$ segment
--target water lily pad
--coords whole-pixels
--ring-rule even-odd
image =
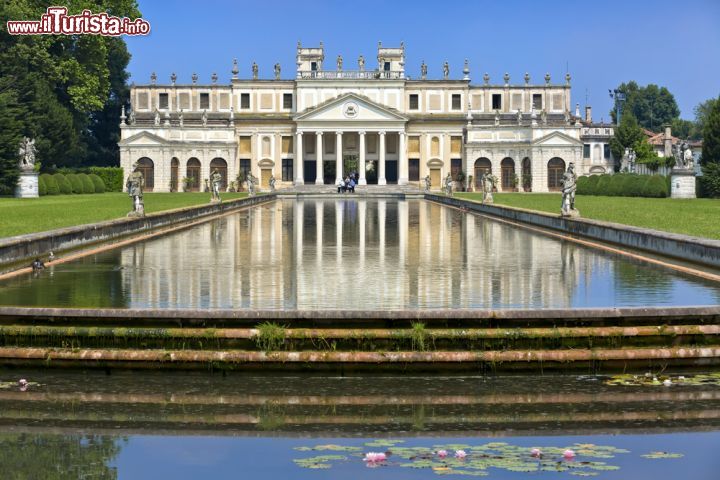
[[[328,462],[342,460],[347,460],[347,457],[343,455],[323,455],[302,459],[293,459],[294,463],[301,467],[311,469],[329,469],[332,465]]]
[[[640,456],[650,459],[674,459],[681,458],[685,455],[678,453],[673,453],[656,451],[646,454]]]
[[[714,385],[720,386],[720,372],[691,375],[654,375],[650,374],[640,375],[627,374],[615,375],[606,380],[604,384],[614,386],[661,386],[665,387],[682,385],[687,386]]]
[[[365,446],[372,447],[392,447],[397,444],[404,443],[404,440],[394,440],[382,439],[378,439],[373,441],[364,443]]]

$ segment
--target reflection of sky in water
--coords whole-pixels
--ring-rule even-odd
[[[284,200],[221,218],[187,230],[54,267],[36,277],[24,276],[0,283],[0,304],[67,306],[191,308],[336,309],[606,307],[610,306],[707,305],[720,303],[720,285],[584,247],[424,201],[364,200]]]

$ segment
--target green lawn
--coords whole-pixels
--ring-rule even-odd
[[[593,196],[577,196],[576,205],[583,218],[600,220],[708,238],[720,239],[720,199],[683,199]],[[492,195],[496,204],[560,214],[561,194],[542,193],[500,193]],[[482,193],[456,193],[457,197],[481,201]]]
[[[115,192],[113,193],[75,195],[45,196],[35,199],[0,198],[0,238],[55,229],[70,226],[97,222],[125,217],[132,207],[131,200],[126,193]],[[144,199],[146,213],[151,213],[183,207],[210,203],[210,193],[145,193]],[[247,193],[223,193],[222,198],[226,200],[245,197]]]

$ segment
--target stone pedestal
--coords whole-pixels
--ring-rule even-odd
[[[696,198],[696,179],[695,172],[690,169],[673,169],[671,172],[671,198]]]
[[[20,174],[15,192],[15,198],[35,198],[39,197],[38,178],[38,173],[34,171],[22,171]]]

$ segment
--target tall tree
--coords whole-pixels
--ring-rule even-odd
[[[24,125],[20,119],[22,110],[18,103],[16,91],[11,89],[8,81],[0,79],[0,195],[10,195],[13,191],[13,187],[16,183],[19,175],[18,160],[19,148]]]
[[[667,88],[652,84],[643,87],[638,85],[634,80],[619,86],[617,90],[625,94],[626,99],[623,105],[623,114],[632,113],[637,120],[640,126],[653,131],[660,131],[665,123],[671,123],[674,119],[679,118],[680,111],[672,94]],[[614,122],[616,120],[616,113],[614,110],[610,112]]]
[[[626,148],[634,148],[637,143],[645,139],[645,135],[642,130],[633,114],[629,112],[622,115],[620,124],[615,131],[615,135],[611,138],[610,143],[611,152],[616,160],[616,168],[619,168],[619,162],[622,158]]]
[[[720,97],[712,103],[712,107],[707,116],[704,123],[702,157],[701,157],[703,177],[702,178],[702,188],[705,195],[715,197],[720,197]]]
[[[715,106],[719,99],[711,98],[697,105],[694,109],[696,127],[698,131],[698,138],[702,138],[704,131],[705,125],[711,112]]]

